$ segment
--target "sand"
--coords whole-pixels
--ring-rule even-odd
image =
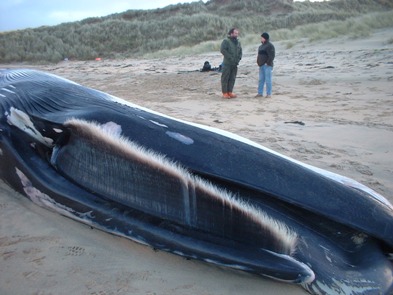
[[[258,79],[258,69],[256,65],[256,52],[259,40],[257,36],[255,46],[244,48],[244,56],[240,64],[235,89],[238,99],[222,100],[220,90],[220,74],[216,72],[198,72],[206,59],[215,67],[221,63],[222,58],[219,52],[187,57],[146,60],[136,59],[89,61],[63,61],[57,64],[37,66],[26,64],[0,65],[0,67],[24,67],[40,69],[65,77],[86,86],[101,90],[140,105],[171,116],[223,129],[244,136],[278,152],[315,166],[350,177],[368,186],[393,201],[393,45],[386,41],[393,38],[393,28],[378,31],[363,39],[352,40],[347,37],[313,43],[305,40],[288,49],[285,42],[274,42],[277,54],[273,75],[273,98],[255,98]],[[156,252],[150,248],[125,239],[108,234],[39,207],[0,181],[0,294],[174,294],[219,295],[224,294],[307,294],[301,287],[277,282],[253,275],[183,258],[163,252]]]

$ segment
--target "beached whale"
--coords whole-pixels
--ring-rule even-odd
[[[32,70],[0,70],[0,177],[13,188],[37,204],[98,228],[165,251],[265,276],[286,282],[300,284],[312,294],[391,294],[393,290],[393,264],[389,259],[393,252],[393,206],[382,196],[353,180],[298,162],[231,133],[175,119],[140,107],[99,91],[87,88],[54,75]]]

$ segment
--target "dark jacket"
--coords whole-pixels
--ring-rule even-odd
[[[266,41],[266,42],[259,46],[258,51],[257,62],[258,66],[262,66],[262,65],[266,64],[273,67],[273,61],[275,57],[275,49],[273,45],[273,44],[268,41]]]
[[[239,63],[242,57],[242,50],[240,42],[237,38],[232,38],[228,37],[228,38],[223,40],[221,44],[220,52],[224,55],[224,62],[223,60],[224,65],[230,65],[237,66]]]

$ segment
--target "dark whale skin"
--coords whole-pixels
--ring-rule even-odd
[[[16,190],[38,204],[77,220],[165,251],[262,275],[284,281],[300,284],[311,293],[322,294],[364,294],[391,294],[393,286],[393,267],[387,257],[393,247],[393,210],[391,204],[373,191],[351,180],[293,160],[226,132],[174,119],[125,102],[104,93],[84,87],[59,77],[37,70],[0,70],[0,177]],[[103,131],[107,128],[120,127],[114,133]],[[122,144],[120,136],[133,144]]]

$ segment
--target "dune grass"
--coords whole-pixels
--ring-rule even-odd
[[[98,57],[110,59],[127,58],[158,58],[168,56],[180,56],[217,51],[229,27],[236,26],[241,30],[241,41],[244,46],[260,43],[260,35],[262,31],[268,31],[274,41],[287,40],[287,48],[291,48],[299,40],[307,39],[311,42],[343,36],[354,38],[368,36],[375,29],[393,27],[393,7],[380,5],[380,0],[340,0],[321,2],[294,2],[263,0],[228,1],[222,4],[212,0],[206,3],[196,2],[187,4],[171,5],[166,8],[149,11],[131,11],[100,18],[90,18],[79,22],[67,23],[56,26],[0,33],[0,63],[17,62],[58,62],[66,58],[70,60],[92,60]]]
[[[386,28],[393,28],[393,11],[379,12],[363,15],[340,21],[335,20],[322,22],[315,24],[310,24],[299,26],[293,29],[281,29],[269,31],[270,36],[272,41],[286,41],[286,48],[288,49],[294,46],[300,40],[306,39],[309,42],[316,42],[321,40],[330,39],[346,36],[353,39],[361,38],[369,36],[374,30]],[[203,42],[193,46],[182,46],[169,50],[161,50],[151,53],[144,54],[143,58],[160,58],[172,56],[185,56],[219,51],[220,46],[222,39]],[[260,34],[249,34],[241,35],[241,42],[243,47],[259,44],[260,40]],[[385,41],[388,44],[393,44],[393,39]]]

